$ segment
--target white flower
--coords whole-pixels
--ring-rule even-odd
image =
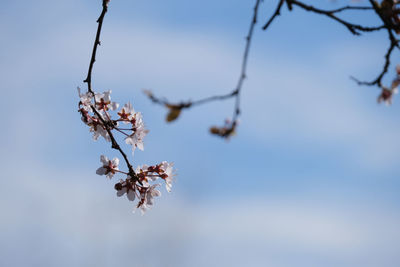
[[[142,216],[154,203],[154,197],[158,197],[161,196],[161,192],[155,188],[160,185],[158,184],[156,184],[149,187],[141,189],[141,199],[137,206],[137,208],[140,208],[141,210]]]
[[[150,186],[146,192],[146,204],[147,206],[151,206],[155,203],[153,201],[154,197],[158,197],[161,196],[161,192],[159,190],[155,189],[160,184],[155,184],[151,186]]]
[[[80,87],[77,87],[79,96],[80,98],[80,104],[84,110],[90,112],[92,111],[91,107],[92,103],[92,94],[88,92],[83,94],[82,95]]]
[[[124,195],[126,192],[127,194],[127,196],[128,200],[133,201],[135,200],[135,191],[132,189],[127,189],[127,187],[123,187],[121,190],[117,191],[117,196],[120,197]]]
[[[111,110],[115,110],[118,108],[119,104],[115,102],[111,102],[111,96],[110,96],[112,91],[110,90],[103,93],[96,93],[95,96],[96,104],[96,108],[100,110],[105,110],[106,112],[109,108]]]
[[[124,106],[118,114],[123,121],[123,123],[127,124],[131,121],[135,114],[135,112],[131,104],[132,103],[128,103],[124,105]]]
[[[166,188],[168,192],[171,192],[172,187],[173,175],[174,177],[173,170],[173,163],[169,163],[165,161],[163,161],[160,165],[160,169],[164,172],[159,176],[164,179],[166,184]]]
[[[90,132],[93,132],[93,140],[98,140],[99,136],[103,136],[104,139],[109,142],[111,141],[111,139],[108,133],[101,122],[96,118],[93,121],[93,118],[90,122],[86,123],[90,126]]]
[[[392,90],[397,88],[400,84],[400,65],[397,65],[396,68],[396,74],[397,74],[395,79],[392,82],[391,88]]]
[[[128,200],[133,201],[135,200],[135,195],[136,197],[135,189],[130,185],[132,184],[125,182],[127,181],[120,180],[120,183],[118,183],[119,187],[117,190],[117,196],[120,197],[124,195],[126,192]],[[127,180],[128,180],[131,178],[129,175]]]
[[[139,166],[135,169],[136,174],[143,186],[148,187],[149,185],[148,181],[149,179],[154,181],[153,177],[151,176],[149,176],[148,167],[148,165],[142,165],[141,167]]]
[[[118,170],[119,160],[118,158],[115,158],[111,160],[109,160],[106,156],[102,155],[101,154],[100,161],[104,165],[96,170],[96,174],[101,175],[105,175],[109,178],[111,179]]]
[[[147,135],[148,131],[145,127],[143,121],[142,115],[140,112],[135,112],[130,120],[131,125],[132,123],[132,127],[133,133],[127,137],[125,139],[126,144],[132,145],[132,153],[134,153],[135,149],[138,148],[143,151],[144,149],[144,145],[143,140],[146,135]]]
[[[144,145],[143,140],[146,135],[148,132],[148,130],[143,127],[145,126],[140,126],[142,127],[136,128],[136,129],[131,135],[125,138],[126,145],[127,144],[132,145],[132,153],[134,152],[136,148],[138,148],[143,151],[144,149]]]
[[[378,97],[377,102],[380,103],[383,101],[388,106],[392,104],[392,101],[393,95],[398,93],[398,91],[397,87],[395,88],[389,89],[383,86],[381,94]]]

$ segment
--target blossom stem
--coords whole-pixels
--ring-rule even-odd
[[[114,128],[114,129],[128,137],[129,135],[130,137],[130,135],[124,132],[120,129],[118,128]]]
[[[122,171],[114,169],[112,170],[115,172],[117,172],[128,175],[129,173]]]

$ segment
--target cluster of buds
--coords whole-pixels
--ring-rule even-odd
[[[380,4],[376,2],[375,1],[375,5],[380,9],[378,9],[380,14],[382,18],[389,27],[396,31],[397,35],[398,34],[400,33],[400,17],[399,19],[400,10],[398,7],[399,1],[397,0],[383,0]]]
[[[379,95],[377,99],[378,103],[384,102],[387,106],[391,105],[393,96],[394,95],[398,93],[398,87],[400,84],[400,65],[397,65],[396,68],[396,76],[394,80],[393,80],[390,88],[388,88],[384,86],[382,86],[382,91],[380,95]]]
[[[237,120],[231,121],[230,119],[226,119],[225,121],[225,125],[221,127],[215,126],[210,127],[210,132],[211,134],[219,136],[223,138],[228,139],[232,136],[235,135],[236,125],[237,127],[238,122]]]
[[[118,144],[113,134],[113,130],[123,135],[126,144],[131,145],[133,154],[136,148],[144,150],[143,140],[148,132],[144,125],[141,112],[136,112],[130,103],[126,104],[118,111],[119,104],[111,101],[111,91],[107,91],[103,93],[94,93],[90,92],[82,93],[78,87],[78,92],[80,100],[78,105],[81,116],[81,120],[88,126],[93,134],[93,139],[96,140],[101,136],[108,142],[112,142],[112,147],[120,150],[127,164],[128,171],[121,171],[118,166],[120,160],[117,158],[110,160],[105,156],[101,155],[100,159],[102,166],[95,171],[99,175],[105,175],[111,180],[115,174],[121,174],[125,176],[125,180],[121,180],[114,186],[117,191],[117,196],[122,196],[126,193],[127,197],[130,201],[139,200],[135,208],[140,208],[143,213],[152,206],[154,197],[161,196],[160,190],[155,189],[160,185],[152,183],[159,179],[164,180],[168,192],[171,191],[173,175],[173,171],[172,164],[164,161],[158,165],[152,166],[143,165],[134,171],[125,154]],[[115,111],[117,118],[113,119],[110,111]]]

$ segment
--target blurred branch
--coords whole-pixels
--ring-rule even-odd
[[[227,94],[208,97],[194,101],[189,101],[177,103],[170,103],[167,99],[163,98],[159,98],[155,97],[153,93],[149,90],[145,90],[145,93],[153,103],[163,105],[170,109],[170,112],[167,117],[167,121],[171,121],[175,119],[179,116],[181,110],[189,108],[196,105],[199,105],[215,101],[228,99],[235,97],[236,101],[235,102],[232,123],[233,129],[237,124],[236,120],[240,113],[240,94],[244,81],[247,77],[246,73],[249,54],[253,35],[255,26],[257,22],[257,17],[259,6],[262,0],[256,0],[252,17],[248,33],[246,37],[246,43],[244,51],[241,65],[241,69],[238,81],[236,86],[234,90]],[[174,112],[174,116],[170,115]],[[174,118],[170,120],[168,118]]]
[[[385,60],[382,70],[374,80],[370,81],[361,81],[353,77],[350,77],[360,85],[375,86],[382,87],[382,81],[389,69],[392,54],[396,47],[400,50],[399,40],[395,37],[395,33],[400,35],[400,9],[396,7],[398,1],[390,0],[382,0],[380,5],[377,1],[369,0],[370,6],[357,6],[347,5],[335,9],[325,10],[302,2],[298,0],[278,0],[273,13],[262,28],[263,30],[267,30],[277,17],[281,15],[281,9],[285,3],[290,11],[296,7],[304,10],[308,12],[324,16],[336,22],[345,27],[354,35],[360,35],[364,33],[378,32],[382,30],[387,31],[390,44],[384,56]],[[246,37],[246,43],[242,60],[240,75],[235,89],[229,93],[221,95],[216,95],[193,101],[170,102],[165,98],[156,98],[151,91],[145,91],[150,100],[154,103],[167,107],[169,110],[166,121],[170,122],[178,118],[182,110],[191,108],[191,107],[212,102],[235,98],[234,111],[233,116],[231,121],[226,123],[224,127],[215,127],[211,128],[211,132],[224,137],[228,137],[233,133],[237,123],[237,119],[241,112],[240,107],[240,94],[246,75],[248,58],[254,30],[257,20],[258,10],[262,0],[256,0],[253,15],[248,33]],[[353,23],[339,17],[339,15],[347,11],[375,11],[383,23],[381,26],[366,26],[361,24]]]

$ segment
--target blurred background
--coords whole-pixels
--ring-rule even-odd
[[[101,0],[37,1],[3,0],[0,12],[0,69],[3,119],[0,134],[1,155],[0,206],[0,266],[7,266],[293,266],[400,266],[400,168],[399,164],[400,100],[396,96],[392,107],[377,104],[378,88],[358,87],[348,76],[372,81],[383,68],[383,56],[389,44],[385,32],[354,37],[343,27],[325,18],[296,9],[290,14],[286,8],[266,33],[260,28],[275,8],[276,0],[262,3],[249,60],[248,78],[243,86],[241,123],[237,134],[228,142],[209,135],[208,126],[222,124],[232,113],[232,101],[218,102],[185,111],[177,121],[169,125],[165,123],[166,109],[151,103],[142,92],[143,87],[172,100],[195,99],[231,91],[236,84],[254,1],[183,1],[179,0],[127,1],[111,0],[92,77],[95,91],[113,90],[113,100],[123,104],[129,101],[142,113],[149,133],[145,140],[145,152],[135,152],[134,164],[154,164],[165,160],[174,162],[178,174],[170,195],[164,188],[154,207],[143,216],[132,213],[133,205],[125,198],[117,198],[113,186],[117,178],[111,181],[95,174],[101,153],[110,157],[119,156],[102,139],[95,143],[77,111],[77,86],[86,87],[82,82],[86,75],[101,6]],[[343,17],[373,25],[379,23],[367,12],[353,12]],[[350,2],[344,1],[318,1],[321,8],[337,8]],[[395,73],[393,64],[384,83],[389,84]],[[396,54],[392,63],[400,62]]]

